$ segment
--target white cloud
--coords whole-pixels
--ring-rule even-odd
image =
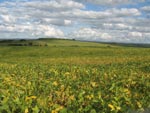
[[[139,16],[141,14],[139,10],[135,8],[124,8],[118,9],[114,8],[107,11],[109,12],[116,15],[117,16]]]
[[[93,19],[99,19],[108,18],[112,17],[110,18],[118,17],[122,17],[127,16],[125,17],[130,16],[139,16],[141,14],[139,10],[135,8],[127,9],[128,8],[124,8],[118,9],[114,8],[112,9],[111,9],[103,11],[86,11],[78,9],[79,10],[75,10],[72,12],[72,16],[76,17],[77,18]],[[69,14],[71,14],[70,12]]]
[[[72,21],[70,20],[64,20],[64,24],[67,25],[71,25],[72,23]]]
[[[13,23],[17,20],[16,19],[14,16],[10,15],[0,15],[0,16],[4,22],[9,23]]]
[[[59,29],[55,28],[51,26],[43,25],[32,25],[28,24],[30,25],[22,25],[8,26],[0,25],[0,31],[6,32],[11,33],[9,32],[14,33],[12,32],[19,33],[30,33],[28,34],[36,36],[41,37],[39,36],[46,37],[44,36],[49,37],[58,37],[62,38],[64,37],[64,33]]]
[[[71,35],[73,37],[80,40],[85,40],[100,41],[110,41],[112,37],[107,33],[101,32],[96,29],[88,28],[82,28],[78,30],[73,32]]]
[[[39,23],[44,24],[51,24],[59,26],[68,26],[72,24],[72,21],[71,20],[63,19],[56,19],[52,18],[54,19],[46,18],[41,18],[39,21]]]
[[[134,28],[132,26],[121,23],[114,23],[116,24],[112,23],[103,23],[103,26],[106,30],[106,28],[109,29],[122,30],[132,30]]]
[[[140,9],[147,12],[150,12],[150,6],[145,6]]]
[[[128,37],[132,37],[130,38],[134,37],[139,38],[137,37],[142,37],[143,36],[142,33],[138,32],[129,32],[128,35]]]
[[[92,4],[96,4],[99,5],[97,4],[102,5],[114,5],[127,4],[134,4],[138,2],[143,2],[146,0],[73,0],[75,1],[82,2],[86,3],[84,2],[94,3]]]
[[[60,30],[49,26],[41,25],[36,26],[39,28],[35,30],[38,30],[35,32],[39,32],[37,31],[41,32],[41,36],[43,34],[47,37],[64,37],[64,33]]]
[[[66,10],[70,9],[68,10],[75,9],[81,9],[86,7],[82,4],[77,2],[71,1],[62,0],[58,0],[56,1],[43,1],[45,2],[41,1],[35,1],[37,2],[34,1],[23,3],[22,6],[30,8],[38,9],[42,10],[46,10],[49,11],[47,10],[58,11]]]
[[[103,0],[29,0],[12,0],[16,2],[11,1],[7,2],[0,2],[0,31],[1,35],[0,38],[12,36],[17,37],[29,34],[27,36],[33,38],[40,37],[63,37],[74,38],[82,40],[105,41],[131,42],[142,42],[147,41],[145,42],[150,42],[149,36],[150,30],[150,19],[143,14],[149,14],[149,6],[143,6],[142,8],[128,7],[120,7],[122,6],[116,7],[115,5],[134,3],[137,4],[137,2],[144,2],[144,0]],[[98,10],[94,9],[93,6],[99,7]],[[97,5],[89,6],[93,3]],[[105,7],[100,5],[107,5]],[[87,4],[84,3],[89,3]]]

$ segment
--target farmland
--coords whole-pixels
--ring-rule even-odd
[[[13,42],[5,41],[0,43],[0,113],[119,113],[146,112],[150,111],[150,49],[148,45],[146,47],[140,46],[142,47],[133,46],[102,43],[88,42],[84,42],[72,40],[48,39],[42,39],[38,40],[32,40],[28,41],[24,40],[20,41],[11,41]]]

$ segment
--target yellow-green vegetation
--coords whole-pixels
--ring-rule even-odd
[[[48,44],[48,46],[4,46],[0,46],[0,113],[123,113],[142,112],[150,110],[150,48],[146,48],[130,47],[120,46],[109,44],[104,44],[87,42],[83,42],[68,40],[48,40],[39,40],[42,42]]]

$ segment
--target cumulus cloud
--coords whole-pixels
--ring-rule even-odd
[[[57,37],[55,38],[60,37],[64,37],[64,33],[60,30],[53,27],[43,25],[39,25],[38,27],[37,25],[38,29],[35,29],[40,32],[41,32],[41,35],[44,33],[45,36],[50,37]],[[41,30],[42,28],[42,32]],[[35,32],[37,33],[39,32]],[[36,34],[38,35],[40,34]]]
[[[128,25],[121,23],[114,24],[110,23],[103,23],[103,26],[106,30],[106,28],[109,29],[123,30],[132,30],[133,26]]]
[[[141,11],[143,11],[147,17],[148,18],[150,18],[150,6],[145,6],[141,8]]]
[[[130,37],[138,37],[136,38],[141,37],[142,37],[142,33],[138,32],[129,32],[128,35]]]
[[[16,20],[14,16],[10,15],[0,15],[1,19],[6,23],[14,23]]]
[[[146,0],[73,0],[75,1],[82,2],[86,3],[86,2],[95,4],[104,5],[114,5],[127,4],[134,4],[138,2],[143,2]]]
[[[0,25],[0,32],[16,33],[23,33],[32,35],[32,37],[33,39],[33,36],[37,36],[38,37],[42,36],[43,38],[43,36],[46,37],[64,37],[64,34],[61,30],[51,26],[43,25],[34,25],[28,24],[30,25],[11,25],[13,26],[7,25]],[[14,38],[13,36],[12,38]],[[29,36],[28,38],[30,38]]]
[[[44,24],[51,24],[61,26],[68,26],[72,24],[72,21],[71,20],[63,19],[62,20],[58,19],[42,18],[44,19],[40,19],[39,23]]]
[[[89,27],[85,28],[87,27],[83,28],[81,28],[77,30],[70,34],[71,39],[72,38],[76,37],[76,39],[81,40],[96,41],[109,42],[113,42],[130,43],[149,43],[150,37],[150,33],[146,33],[134,31],[130,31],[126,30],[122,31],[118,30],[110,30],[90,28]]]
[[[82,4],[77,2],[71,1],[62,0],[58,0],[56,1],[47,1],[41,2],[43,1],[38,1],[34,2],[36,1],[27,2],[23,3],[22,6],[30,8],[32,8],[36,9],[50,11],[48,10],[55,11],[69,10],[76,9],[81,9],[86,7]]]
[[[125,17],[130,16],[139,16],[140,14],[139,10],[134,8],[129,9],[125,8],[118,9],[114,8],[112,9],[107,10],[103,11],[89,11],[79,10],[75,10],[72,12],[68,12],[68,15],[73,14],[71,15],[75,18],[76,18],[80,19],[78,18],[93,19],[101,19],[113,17],[113,18],[116,17],[122,17],[127,16]]]
[[[145,6],[140,9],[147,12],[150,12],[150,6]]]
[[[136,16],[140,15],[140,11],[138,9],[134,8],[124,8],[118,9],[114,8],[108,11],[111,12],[109,13],[116,14],[116,16]]]
[[[144,0],[29,0],[14,0],[8,1],[0,2],[0,32],[1,34],[0,39],[5,37],[9,38],[9,36],[18,37],[28,37],[32,38],[43,37],[58,37],[62,38],[65,37],[78,39],[82,40],[101,41],[107,41],[130,42],[150,42],[149,36],[150,30],[150,20],[148,17],[149,11],[149,6],[141,6],[137,3],[146,1]],[[124,4],[135,4],[140,7],[130,7],[120,6]],[[94,6],[98,7],[102,7],[102,9],[95,9]],[[107,7],[110,5],[112,7]]]
[[[80,28],[79,30],[75,31],[71,34],[72,38],[75,37],[79,40],[88,40],[91,41],[89,40],[96,41],[111,41],[111,37],[112,38],[109,34],[104,32],[100,32],[99,30],[90,28]]]

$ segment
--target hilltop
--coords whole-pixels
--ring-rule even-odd
[[[72,39],[68,39],[52,38],[41,38],[37,39],[6,39],[0,40],[0,46],[68,46],[77,47],[81,46],[100,47],[104,46],[111,47],[117,46],[130,47],[140,47],[149,48],[150,46],[150,44],[146,44],[134,43],[125,43],[109,42],[97,42],[87,41],[83,41]]]

